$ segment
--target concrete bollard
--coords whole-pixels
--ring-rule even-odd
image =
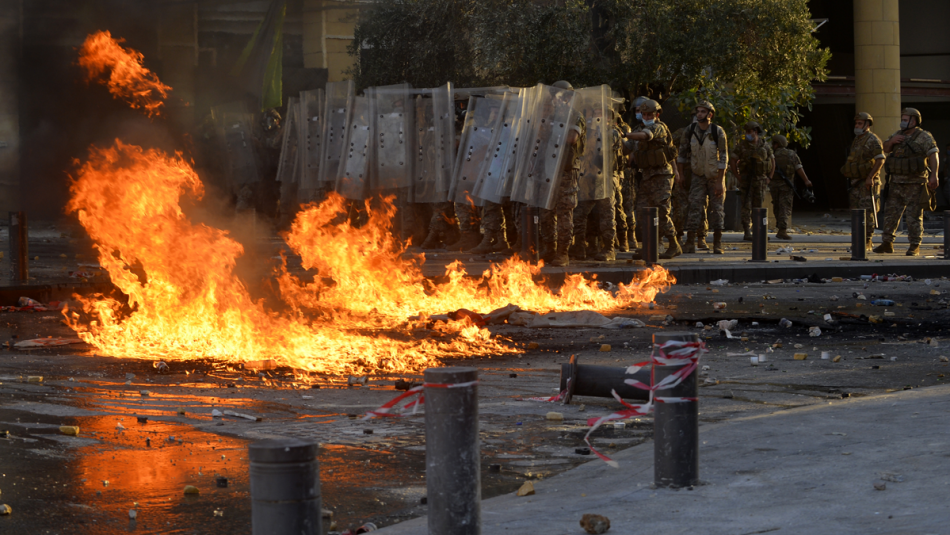
[[[866,246],[866,220],[867,214],[865,209],[851,209],[851,261],[868,261]]]
[[[766,208],[752,208],[752,262],[767,262],[768,222],[768,213]]]
[[[647,207],[640,210],[639,222],[643,225],[642,248],[642,258],[646,265],[656,265],[659,259],[658,254],[659,243],[658,228],[658,209],[655,207]]]
[[[427,368],[424,373],[427,502],[428,506],[428,533],[434,535],[479,535],[481,531],[480,503],[481,497],[479,427],[478,420],[477,369],[468,367]],[[473,382],[468,386],[446,387],[450,385],[460,385]]]
[[[657,487],[683,487],[697,485],[699,480],[698,402],[682,402],[680,403],[655,403],[654,410],[654,482]],[[695,371],[676,387],[669,389],[656,391],[655,395],[661,397],[697,397],[697,373]],[[653,337],[654,344],[659,345],[671,340],[693,342],[699,342],[699,334],[690,333],[656,333]],[[660,366],[654,365],[654,384],[678,370],[680,366]]]
[[[538,234],[539,230],[538,209],[527,205],[523,205],[520,210],[521,226],[521,243],[522,247],[520,253],[523,260],[532,263],[537,263],[539,260],[539,238]]]
[[[9,231],[10,249],[12,269],[12,280],[25,282],[29,281],[29,259],[28,236],[28,221],[26,212],[9,212]]]
[[[645,384],[650,384],[651,374],[649,368],[640,369],[636,374],[628,375],[626,372],[627,368],[589,365],[579,365],[577,355],[572,355],[569,363],[561,365],[559,392],[566,393],[562,399],[562,404],[570,404],[573,395],[609,398],[613,398],[611,391],[615,390],[622,398],[627,399],[648,400],[648,392],[625,383],[625,379],[634,379]]]
[[[944,221],[944,254],[943,259],[950,260],[950,211],[943,211]]]
[[[322,516],[320,483],[317,459],[318,446],[315,442],[293,439],[257,441],[249,446],[249,465],[252,506],[252,535],[322,535]]]

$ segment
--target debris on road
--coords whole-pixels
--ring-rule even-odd
[[[12,514],[12,509],[9,505],[5,504],[0,504],[0,516],[3,516]]]
[[[814,326],[809,328],[809,336],[812,337],[817,337],[821,336],[821,331],[820,327]]]
[[[186,485],[184,488],[184,494],[189,495],[196,495],[200,494],[200,492],[198,488],[192,485]]]
[[[546,415],[546,420],[557,421],[563,421],[565,416],[561,413],[551,411],[553,412],[548,412]]]
[[[252,421],[260,422],[264,419],[262,417],[241,413],[229,410],[222,411],[224,415],[236,417]]]
[[[875,482],[873,486],[875,490],[882,491],[886,489],[886,484],[881,482]]]
[[[39,349],[53,347],[83,343],[83,340],[72,338],[48,337],[48,338],[25,340],[14,344],[14,348],[21,350]]]
[[[808,355],[806,354],[808,353],[795,353],[793,357],[795,361],[796,360],[806,360]]]
[[[792,326],[792,322],[786,318],[782,318],[779,323],[780,327],[788,328]]]
[[[595,514],[584,514],[580,522],[580,526],[584,529],[586,533],[596,535],[606,533],[610,528],[610,522],[608,518],[604,516]]]
[[[59,430],[61,434],[69,436],[78,436],[80,430],[79,426],[59,426]]]
[[[517,496],[522,497],[536,494],[535,493],[535,490],[533,485],[530,481],[526,481],[518,490],[516,494]]]

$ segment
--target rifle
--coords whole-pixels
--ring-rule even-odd
[[[782,170],[776,168],[776,173],[789,185],[796,196],[800,200],[802,200],[802,196],[795,187],[794,182],[787,177]]]

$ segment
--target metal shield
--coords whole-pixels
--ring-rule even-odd
[[[503,110],[504,99],[496,96],[488,97],[472,97],[469,101],[468,111],[462,131],[456,162],[451,200],[457,203],[471,203],[475,201],[473,190],[482,168],[486,163],[491,150],[491,143],[494,130],[501,122],[501,117]]]
[[[605,199],[613,195],[612,180],[614,154],[611,149],[612,141],[611,111],[612,103],[610,86],[605,85],[575,90],[574,109],[585,119],[587,136],[584,152],[581,156],[581,164],[578,185],[578,201],[588,201]]]
[[[339,165],[336,187],[336,191],[348,199],[359,200],[366,199],[369,194],[369,170],[372,132],[371,101],[369,97],[354,97],[352,108],[346,127],[346,134],[344,140],[344,153]]]
[[[411,122],[413,115],[408,83],[394,86],[378,87],[372,92],[375,103],[374,115],[375,127],[374,125],[376,181],[372,189],[388,189],[409,187],[412,162],[410,136]]]
[[[472,193],[477,197],[501,205],[507,177],[513,176],[519,123],[521,112],[522,99],[520,93],[507,93],[504,97],[501,118],[494,130],[486,162],[482,168]]]
[[[319,174],[323,146],[324,113],[326,105],[324,90],[319,89],[300,92],[299,111],[299,133],[298,150],[300,158],[300,185],[298,191],[298,199],[302,202],[316,201],[315,192],[320,189]]]
[[[347,123],[349,119],[349,113],[354,97],[354,86],[353,81],[326,83],[326,107],[324,113],[324,122],[321,164],[318,170],[318,182],[335,184],[339,174],[341,161],[344,151],[344,144],[347,133]]]

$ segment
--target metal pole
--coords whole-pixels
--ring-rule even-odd
[[[478,370],[468,367],[427,368],[424,373],[427,498],[428,508],[428,533],[435,535],[480,535],[481,529],[480,502],[481,498],[479,437],[477,387]],[[450,387],[462,384],[473,383],[466,386]]]
[[[12,280],[27,282],[29,278],[28,224],[26,212],[9,212],[9,232],[11,260],[12,266]]]
[[[866,219],[867,215],[865,209],[852,209],[851,212],[851,261],[867,261],[866,240]]]
[[[627,368],[589,365],[579,365],[577,355],[572,355],[569,363],[561,365],[559,392],[566,393],[562,400],[564,404],[569,404],[573,396],[587,396],[607,398],[612,398],[612,391],[616,391],[622,398],[629,399],[648,400],[648,392],[625,383],[625,379],[634,379],[645,384],[650,384],[651,376],[649,369],[643,369],[632,375],[627,375]]]
[[[752,208],[752,262],[767,262],[766,256],[767,252],[768,230],[768,215],[767,208]]]
[[[950,211],[943,211],[944,221],[944,254],[943,259],[950,260]]]
[[[252,506],[252,535],[322,535],[321,494],[317,457],[318,445],[314,442],[297,439],[277,439],[253,443],[249,447],[249,465]]]
[[[659,244],[658,227],[658,209],[655,207],[647,207],[640,210],[641,213],[639,221],[644,223],[642,240],[643,244],[642,251],[642,258],[646,265],[654,265],[658,263],[658,248]]]
[[[536,264],[539,260],[539,249],[538,245],[539,241],[538,231],[538,209],[528,205],[523,205],[520,214],[521,218],[522,246],[521,255],[524,260]]]
[[[654,482],[657,487],[684,487],[699,484],[698,402],[681,402],[679,403],[656,403],[654,411]],[[697,397],[697,373],[693,372],[675,388],[655,391],[657,397]],[[671,340],[691,342],[699,342],[699,334],[681,333],[657,333],[653,335],[653,343],[659,345]],[[658,366],[654,365],[654,383],[677,371],[680,366]]]

